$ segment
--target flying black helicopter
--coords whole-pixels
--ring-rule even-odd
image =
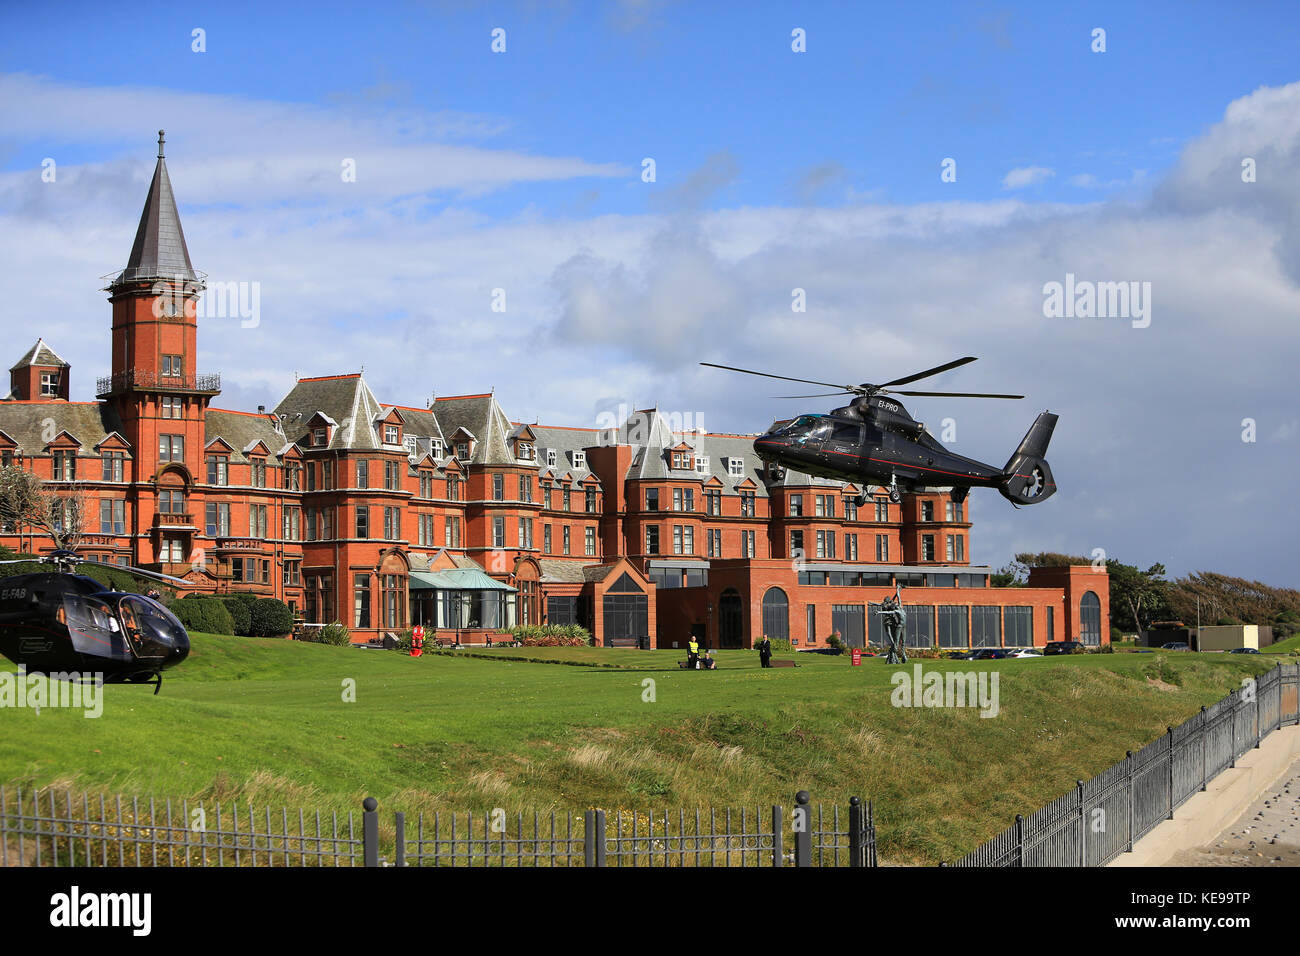
[[[156,695],[162,683],[162,671],[183,662],[191,649],[188,634],[178,619],[159,602],[145,595],[115,591],[89,576],[74,573],[74,568],[85,560],[69,550],[57,550],[37,558],[0,561],[0,565],[37,562],[50,565],[53,571],[18,575],[0,579],[0,654],[33,673],[78,675],[83,680],[102,674],[104,683],[153,683]],[[113,566],[139,576],[169,583],[184,584],[180,579],[132,567]]]
[[[954,500],[963,501],[971,487],[993,487],[1014,504],[1036,504],[1049,498],[1056,490],[1052,472],[1044,456],[1058,417],[1046,411],[1039,415],[1003,469],[947,451],[899,402],[882,396],[889,395],[1021,399],[1022,395],[904,390],[894,388],[976,361],[976,357],[966,357],[882,384],[840,385],[703,362],[707,366],[773,378],[836,388],[833,392],[779,398],[816,398],[843,394],[855,396],[850,403],[823,415],[806,414],[778,424],[754,441],[755,453],[771,467],[786,468],[816,476],[842,480],[863,486],[856,500],[859,507],[866,503],[873,484],[887,489],[891,502],[899,502],[903,491],[923,487],[952,486]]]

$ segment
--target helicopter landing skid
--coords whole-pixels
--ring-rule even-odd
[[[893,503],[898,504],[901,500],[901,493],[897,484],[895,475],[891,473],[890,483],[888,488],[889,500]]]

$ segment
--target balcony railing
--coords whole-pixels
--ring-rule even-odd
[[[266,547],[268,542],[263,538],[240,537],[217,537],[215,551],[261,551]]]
[[[131,369],[97,378],[97,396],[103,398],[133,389],[145,389],[216,394],[221,391],[221,382],[219,373],[188,375],[165,375],[149,369]]]
[[[158,513],[154,515],[153,524],[154,528],[195,528],[194,519],[191,513]]]

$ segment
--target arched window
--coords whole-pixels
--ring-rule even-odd
[[[764,595],[762,604],[763,626],[763,634],[772,639],[788,640],[789,636],[788,621],[788,600],[784,591],[778,587],[771,587]]]
[[[1079,640],[1086,645],[1096,646],[1100,644],[1101,634],[1101,626],[1100,603],[1098,596],[1092,591],[1087,591],[1080,600],[1080,633]]]

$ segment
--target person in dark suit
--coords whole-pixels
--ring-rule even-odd
[[[758,646],[760,657],[761,667],[766,668],[771,667],[771,643],[767,635],[764,635]]]

